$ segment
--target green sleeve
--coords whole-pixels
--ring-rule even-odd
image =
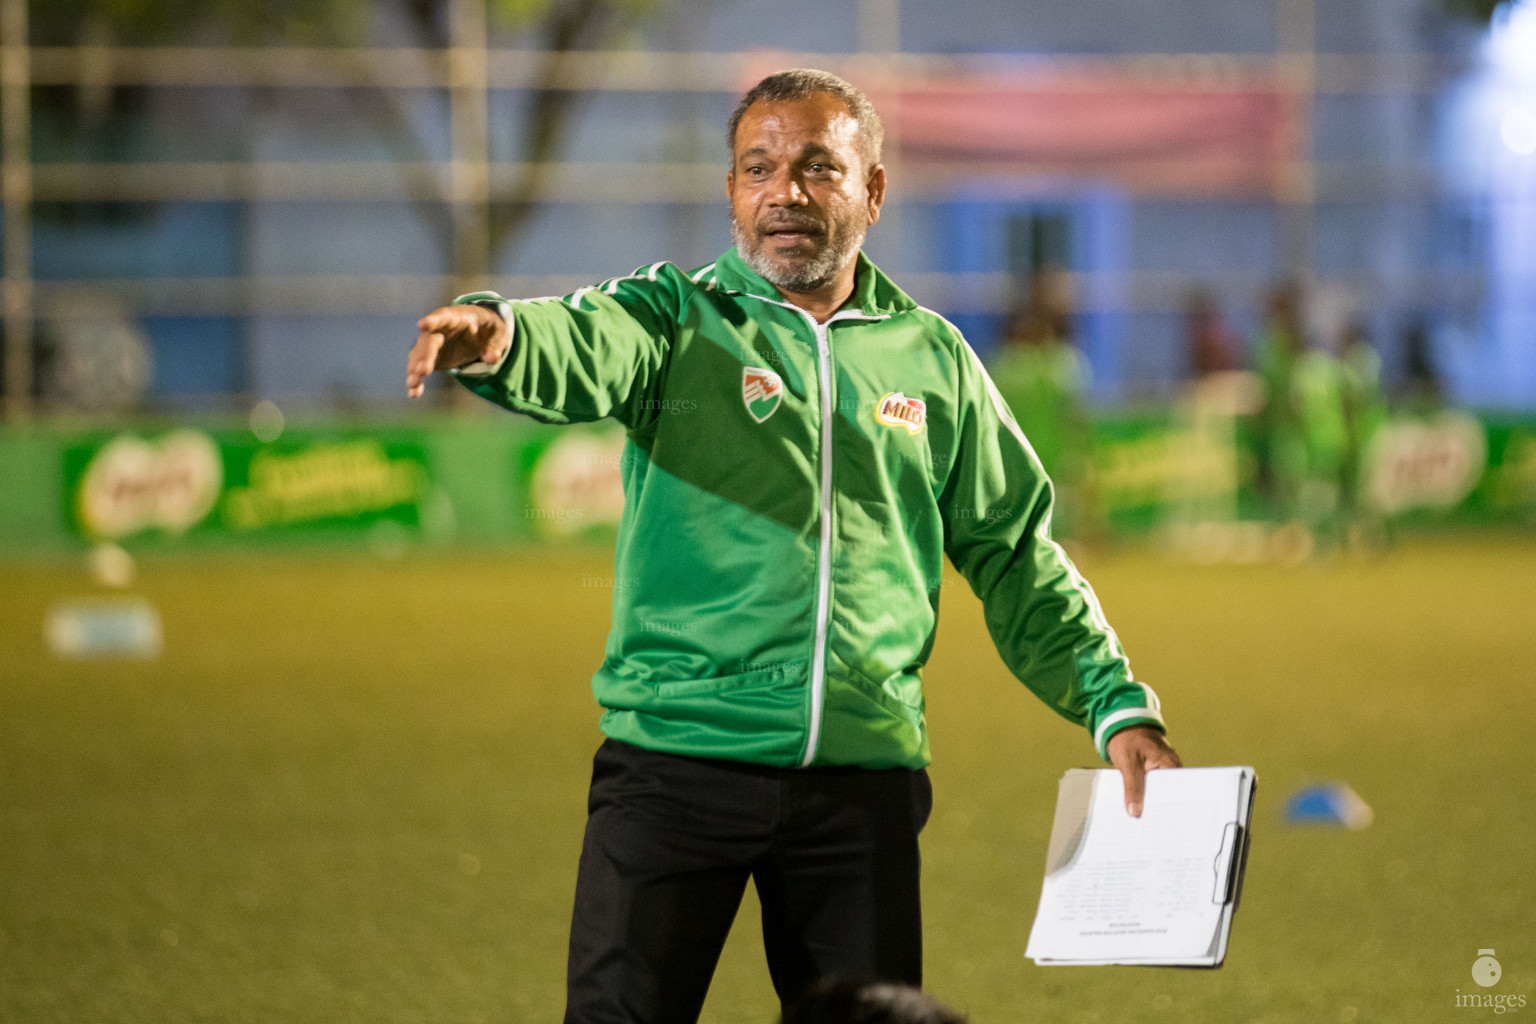
[[[564,424],[612,417],[633,430],[654,422],[662,404],[661,393],[688,281],[681,271],[669,263],[653,265],[632,275],[581,289],[567,296],[508,301],[489,291],[461,296],[455,303],[477,303],[495,309],[512,327],[512,344],[499,366],[476,364],[453,371],[463,385],[488,400],[546,423]]]
[[[945,525],[946,553],[983,603],[986,624],[1001,656],[1012,672],[1056,712],[1088,729],[1101,756],[1107,758],[1106,745],[1112,734],[1135,724],[1164,728],[1158,699],[1151,688],[1133,679],[1125,653],[1090,586],[1051,535],[1052,485],[1002,398],[969,346],[960,340],[960,418],[955,459],[940,500]]]

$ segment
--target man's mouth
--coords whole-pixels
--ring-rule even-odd
[[[821,232],[818,226],[809,224],[781,223],[765,227],[762,231],[762,235],[766,238],[772,238],[782,244],[796,244],[820,237]]]

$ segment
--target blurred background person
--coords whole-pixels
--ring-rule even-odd
[[[1289,507],[1284,512],[1293,522],[1303,525],[1315,538],[1331,542],[1337,539],[1343,482],[1351,436],[1347,417],[1343,365],[1334,352],[1319,344],[1306,347],[1292,362],[1284,396],[1288,406],[1286,413],[1295,430],[1285,443],[1292,446],[1285,456],[1286,472],[1293,475],[1288,482]]]
[[[1443,401],[1443,387],[1440,372],[1432,349],[1429,330],[1423,319],[1416,319],[1404,330],[1402,339],[1404,366],[1399,395],[1405,411],[1426,411],[1439,408]]]
[[[1305,347],[1305,331],[1301,314],[1302,292],[1298,282],[1288,281],[1275,286],[1267,300],[1265,317],[1254,346],[1255,365],[1263,390],[1258,458],[1258,482],[1261,490],[1277,511],[1283,514],[1294,506],[1305,463],[1300,423],[1292,396],[1292,382],[1295,366]]]
[[[1089,527],[1086,492],[1092,432],[1085,401],[1091,382],[1089,365],[1073,343],[1072,321],[1074,306],[1070,276],[1059,267],[1047,264],[1029,274],[1024,295],[1009,318],[1003,340],[989,366],[993,379],[1056,488],[1059,502],[1054,521],[1062,534],[1080,537]]]
[[[1201,285],[1190,292],[1186,302],[1185,317],[1190,369],[1194,378],[1198,380],[1217,374],[1237,370],[1241,365],[1238,343],[1211,291]]]
[[[1189,379],[1175,414],[1181,437],[1180,465],[1170,497],[1169,525],[1180,531],[1185,546],[1205,550],[1240,518],[1239,493],[1243,484],[1243,436],[1253,416],[1263,407],[1263,390],[1255,375],[1241,368],[1240,346],[1211,290],[1203,285],[1190,290],[1184,308]]]
[[[1352,546],[1368,545],[1381,537],[1381,524],[1374,515],[1363,493],[1365,470],[1373,439],[1387,421],[1388,409],[1382,381],[1381,360],[1363,324],[1356,321],[1347,326],[1342,342],[1339,363],[1342,400],[1347,433],[1341,481],[1341,494]]]

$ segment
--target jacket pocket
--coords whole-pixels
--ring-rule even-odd
[[[914,724],[922,722],[925,712],[925,704],[920,687],[916,689],[918,704],[911,703],[859,672],[851,670],[839,677],[839,681],[845,684],[865,697],[877,703],[887,711]]]
[[[697,696],[728,690],[743,690],[782,685],[786,676],[799,672],[804,662],[796,662],[750,672],[702,679],[656,683],[656,695],[664,700]]]

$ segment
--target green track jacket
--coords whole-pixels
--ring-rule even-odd
[[[691,274],[667,262],[560,297],[510,301],[488,292],[460,298],[495,308],[513,327],[513,346],[498,367],[474,364],[454,372],[476,394],[545,423],[562,424],[612,417],[628,429],[622,470],[625,504],[617,539],[612,629],[593,685],[606,735],[653,750],[783,766],[921,767],[930,763],[921,674],[933,646],[946,553],[984,603],[986,623],[1008,668],[1059,714],[1088,728],[1102,756],[1111,733],[1139,723],[1163,726],[1157,697],[1133,678],[1123,651],[1086,582],[1050,535],[1052,485],[975,354],[953,326],[903,293],[861,253],[852,299],[824,325],[785,301],[733,251]]]

